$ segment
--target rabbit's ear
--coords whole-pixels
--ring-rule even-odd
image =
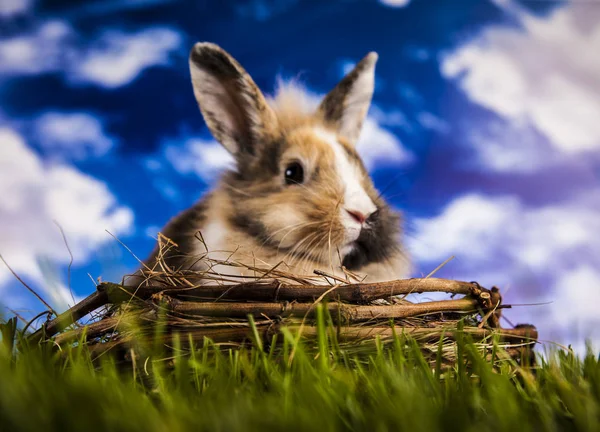
[[[378,55],[374,52],[370,52],[356,65],[354,69],[341,80],[333,90],[329,92],[319,106],[319,111],[325,120],[337,128],[338,134],[355,144],[358,139],[363,123],[370,105],[374,89],[374,73]]]
[[[262,93],[249,75],[237,61],[217,45],[210,43],[196,43],[190,53],[189,62],[194,93],[205,120],[212,134],[228,151],[237,156],[244,154],[254,155],[257,151],[256,146],[267,136],[275,130],[277,121],[274,113],[267,103]]]

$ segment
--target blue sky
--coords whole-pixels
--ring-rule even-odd
[[[600,316],[595,309],[600,300],[600,59],[592,53],[600,52],[600,3],[492,0],[415,0],[349,1],[267,0],[196,2],[169,0],[105,1],[63,1],[3,0],[0,11],[0,252],[12,268],[59,308],[74,303],[68,290],[70,256],[56,222],[64,229],[73,257],[70,284],[78,299],[94,291],[93,279],[116,280],[136,267],[136,259],[115,240],[115,236],[143,259],[150,252],[156,232],[174,214],[190,205],[206,191],[232,160],[207,131],[192,94],[187,63],[188,51],[196,40],[219,43],[243,64],[266,94],[272,92],[279,77],[299,79],[316,98],[329,90],[353,64],[371,50],[379,53],[373,104],[358,145],[378,187],[391,203],[406,214],[407,244],[416,262],[415,276],[428,273],[452,255],[456,257],[436,275],[500,286],[508,303],[541,305],[516,307],[505,314],[511,321],[537,324],[542,338],[581,347],[586,336],[600,343]],[[26,315],[41,309],[5,268],[0,268],[0,302]]]

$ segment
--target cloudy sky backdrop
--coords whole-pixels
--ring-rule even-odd
[[[9,265],[60,310],[73,303],[67,269],[73,256],[70,283],[76,299],[92,293],[95,279],[116,280],[136,267],[136,259],[117,242],[116,237],[143,259],[151,250],[155,234],[170,216],[190,205],[208,189],[231,159],[207,132],[193,97],[186,58],[195,41],[213,41],[223,46],[242,63],[266,93],[273,91],[278,77],[300,79],[315,97],[326,93],[368,50],[379,52],[374,102],[358,145],[380,191],[407,216],[407,242],[417,264],[416,275],[426,274],[452,255],[456,257],[436,275],[500,286],[507,302],[521,305],[505,312],[512,322],[531,322],[540,329],[542,338],[582,348],[586,337],[600,343],[600,23],[600,2],[593,1],[427,0],[336,1],[268,0],[192,2],[172,0],[101,0],[69,1],[1,0],[0,11],[0,252]],[[4,266],[0,266],[0,303],[27,316],[42,309]],[[72,254],[65,246],[60,227],[64,230]]]

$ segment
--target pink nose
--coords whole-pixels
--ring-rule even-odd
[[[368,216],[359,211],[355,210],[350,210],[346,209],[347,213],[355,220],[361,224],[363,224],[366,220]]]

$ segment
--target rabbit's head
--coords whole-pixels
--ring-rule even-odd
[[[194,93],[206,122],[213,135],[236,159],[236,169],[226,173],[220,186],[231,199],[233,210],[227,217],[232,226],[257,240],[262,246],[275,248],[290,261],[304,259],[325,264],[341,263],[350,269],[358,269],[370,263],[384,263],[401,250],[399,241],[400,219],[388,206],[375,189],[355,146],[370,104],[374,88],[374,69],[378,54],[370,52],[321,102],[311,113],[303,111],[298,100],[286,93],[268,101],[242,66],[224,50],[212,43],[197,43],[190,53],[190,66]]]

